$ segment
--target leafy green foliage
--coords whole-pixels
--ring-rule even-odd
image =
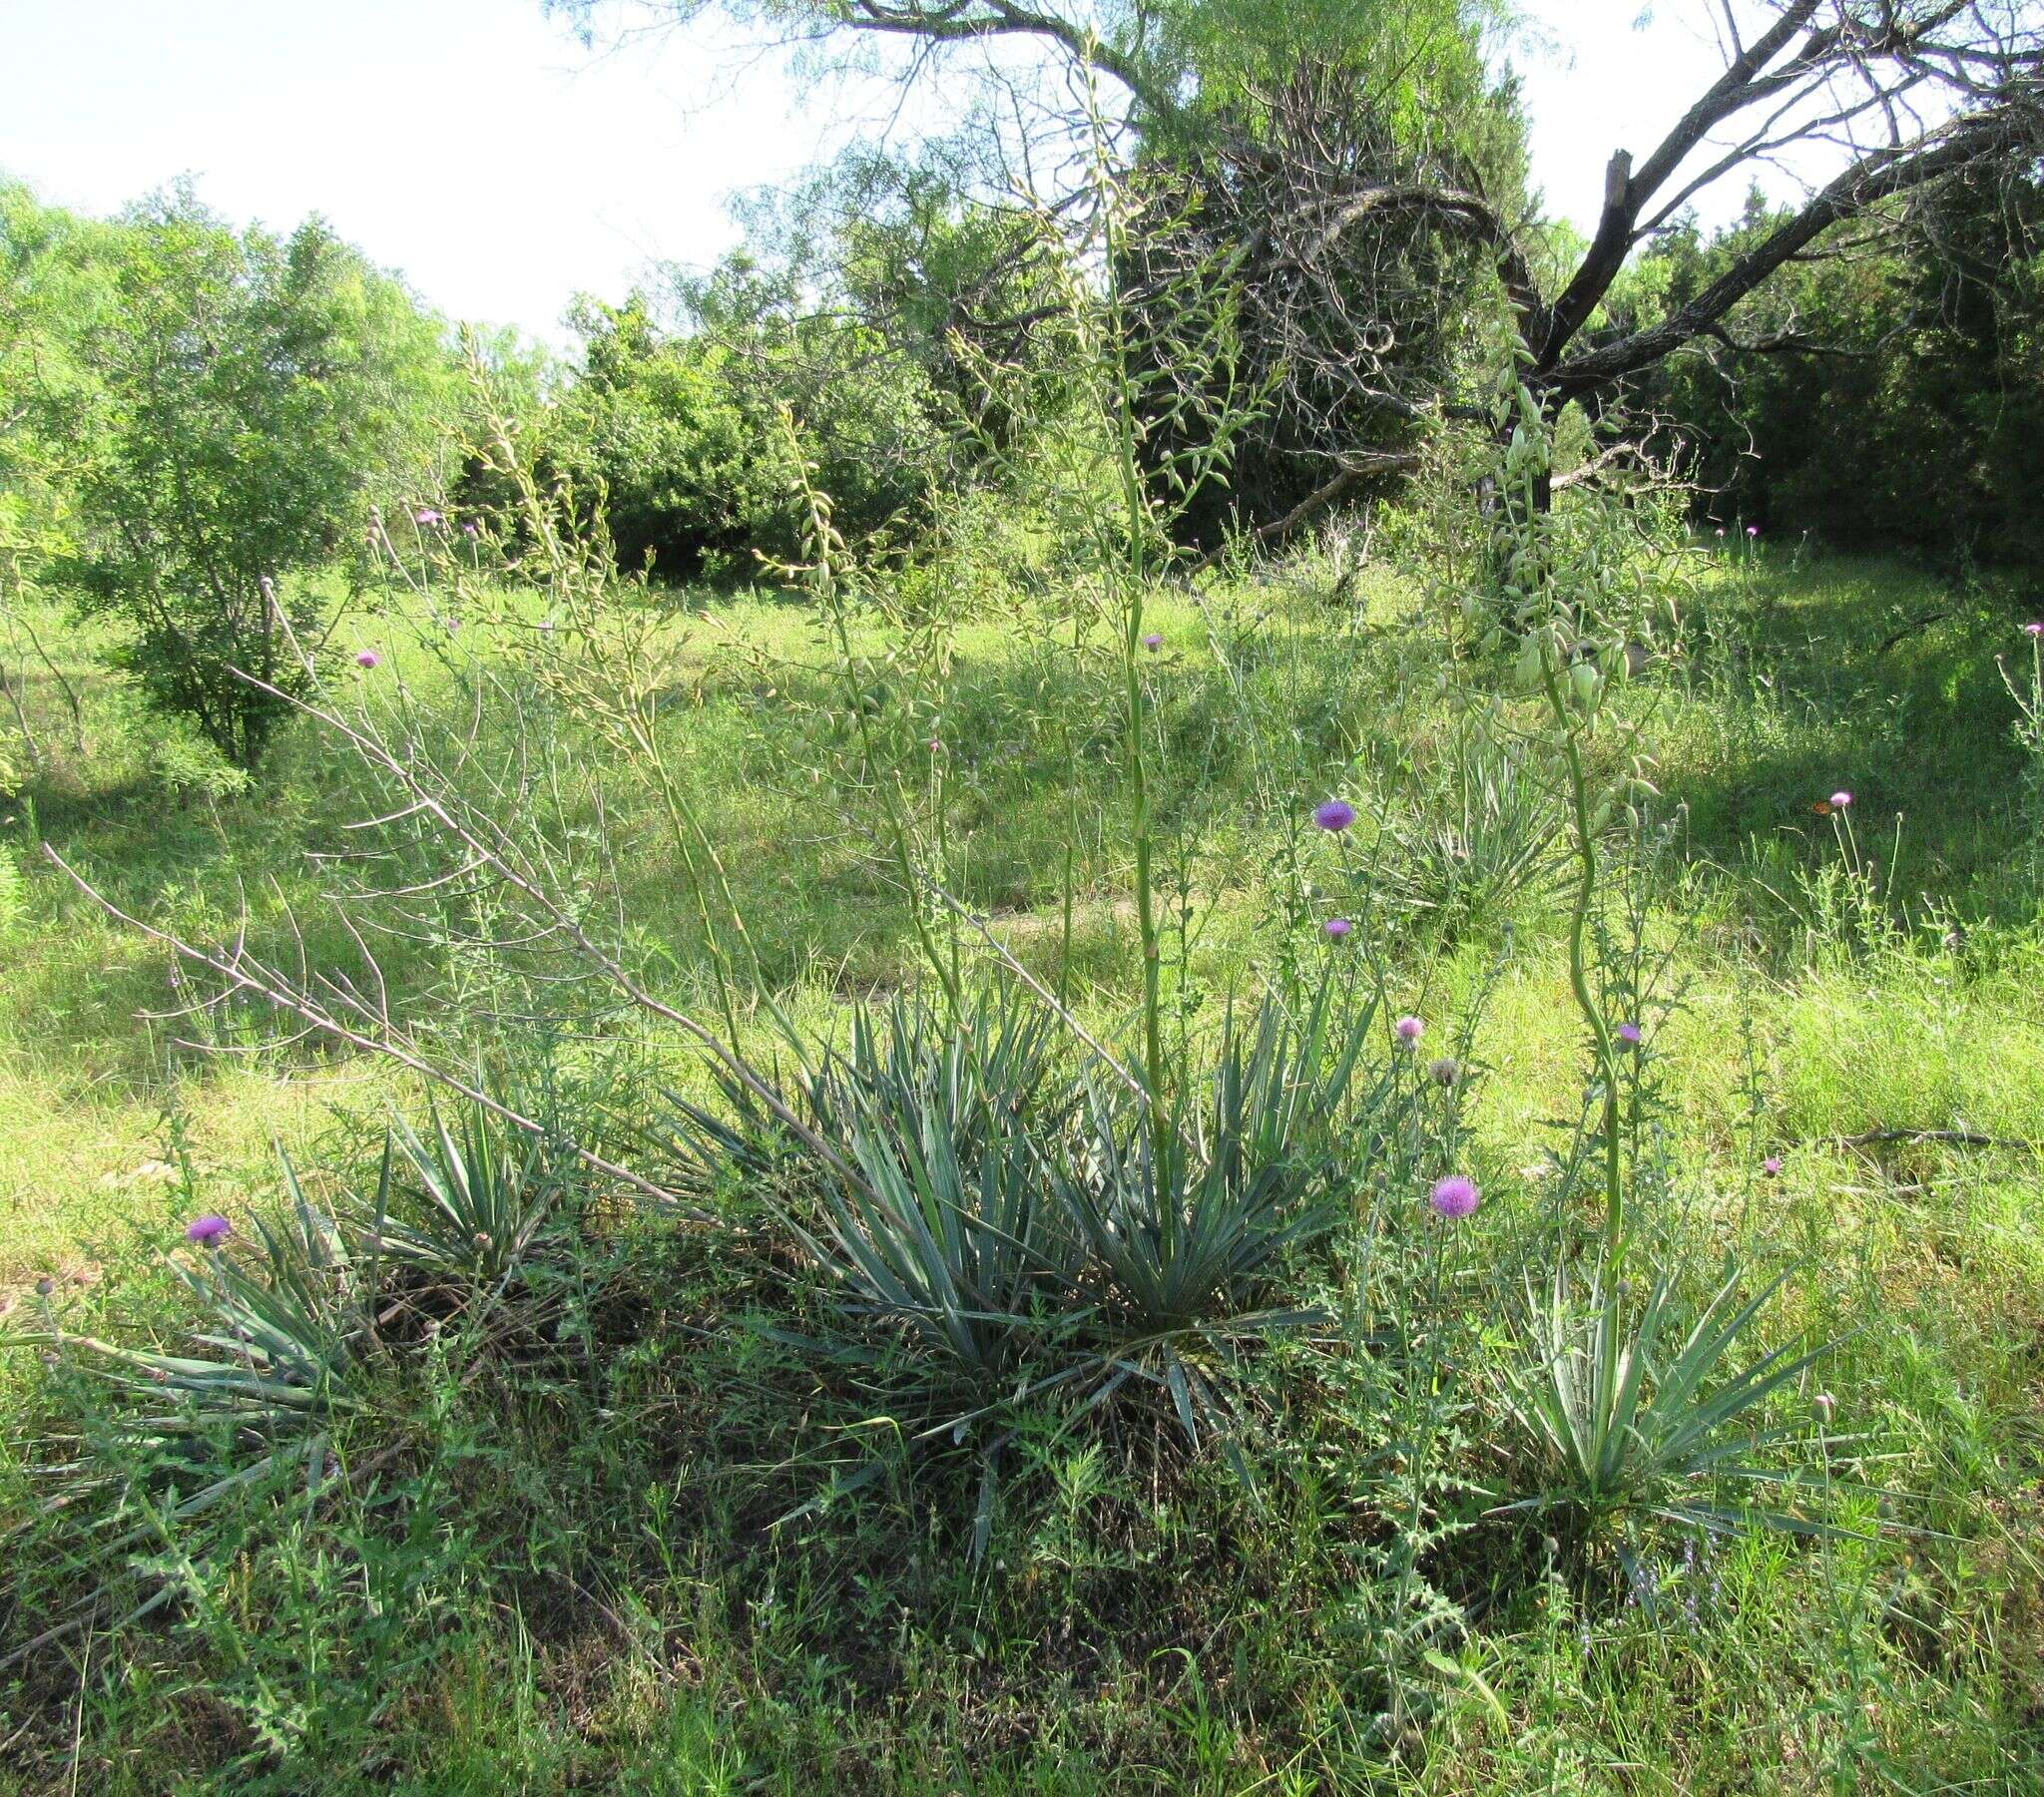
[[[1900,545],[2002,565],[2029,565],[2044,557],[2044,492],[2028,445],[2044,427],[2044,193],[2033,179],[1980,177],[1934,193],[1888,225],[1879,243],[1786,268],[1735,313],[1730,341],[1765,347],[1744,355],[1710,339],[1664,365],[1648,398],[1688,447],[1709,516],[1733,528],[1755,521],[1771,534],[1809,531],[1846,545]],[[1756,195],[1742,221],[1708,240],[1694,227],[1676,233],[1649,256],[1635,305],[1671,309],[1685,302],[1780,221]]]
[[[815,314],[796,264],[770,269],[744,253],[677,293],[680,328],[663,328],[642,293],[615,307],[588,300],[578,312],[585,343],[581,375],[554,419],[549,455],[586,471],[600,487],[622,563],[685,579],[712,571],[751,573],[761,556],[781,564],[795,559],[802,545],[802,519],[776,418],[783,407],[792,413],[840,528],[860,539],[901,524],[926,525],[925,502],[945,447],[937,421],[944,408],[921,361],[854,306],[845,317]]]
[[[50,580],[124,627],[117,658],[157,705],[190,717],[229,761],[253,767],[288,702],[238,679],[237,669],[288,693],[302,691],[334,604],[325,565],[359,535],[374,487],[422,475],[443,366],[435,328],[402,289],[313,222],[284,239],[254,229],[237,234],[181,191],[90,234],[90,273],[105,294],[101,306],[65,321],[73,357],[91,379],[30,394],[48,433],[62,435],[72,543],[50,561]]]

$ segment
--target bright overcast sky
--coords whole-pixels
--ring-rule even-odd
[[[508,323],[559,343],[561,313],[577,290],[620,296],[650,260],[708,264],[736,237],[723,209],[733,192],[782,180],[832,147],[822,106],[804,112],[800,94],[768,63],[742,70],[704,38],[685,34],[592,54],[526,0],[0,0],[0,173],[27,181],[47,201],[106,214],[187,173],[205,202],[232,219],[286,226],[314,211],[449,315]],[[1530,0],[1549,46],[1516,55],[1526,78],[1536,176],[1553,211],[1592,224],[1609,153],[1621,145],[1642,156],[1718,63],[1697,0],[1662,0],[1641,29],[1642,0]]]

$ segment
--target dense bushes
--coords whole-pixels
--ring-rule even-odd
[[[1644,396],[1683,441],[1709,513],[1721,522],[1754,521],[1775,532],[1810,531],[1839,544],[1898,546],[2004,564],[2044,559],[2044,479],[2031,448],[2044,426],[2044,190],[2031,181],[1983,182],[1943,190],[1906,220],[1890,222],[1873,240],[1788,267],[1744,306],[1729,336],[1668,361]],[[1692,226],[1658,249],[1644,267],[1657,304],[1673,309],[1717,276],[1744,244],[1773,227],[1779,218],[1756,198],[1742,223],[1707,241]]]
[[[923,382],[876,334],[854,325],[821,325],[784,315],[756,290],[743,310],[733,306],[712,329],[662,330],[646,297],[635,293],[621,307],[587,301],[578,313],[585,344],[579,376],[558,410],[549,454],[579,468],[601,488],[622,562],[675,579],[693,578],[712,568],[757,568],[759,557],[789,561],[799,548],[799,506],[778,417],[786,408],[846,531],[861,536],[920,520],[938,456],[938,434]]]
[[[37,482],[42,527],[38,573],[90,612],[121,622],[117,659],[158,706],[190,717],[219,752],[243,768],[254,764],[288,700],[244,682],[237,669],[288,694],[304,688],[304,654],[318,643],[333,602],[322,575],[359,538],[375,494],[418,487],[434,454],[433,429],[447,365],[436,326],[401,287],[312,221],[284,239],[255,227],[238,233],[180,191],[107,225],[83,225],[13,195],[1,216],[17,336],[0,408],[21,415],[12,482]]]

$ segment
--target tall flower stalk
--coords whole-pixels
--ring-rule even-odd
[[[1225,478],[1235,440],[1257,409],[1258,398],[1238,387],[1232,264],[1213,256],[1159,265],[1157,220],[1179,202],[1167,185],[1130,176],[1115,164],[1111,124],[1089,93],[1090,163],[1082,229],[1066,235],[1067,215],[1047,207],[1040,214],[1062,326],[1073,352],[1063,406],[1035,441],[1057,443],[1059,464],[1077,472],[1080,485],[1075,513],[1092,574],[1095,603],[1114,659],[1126,815],[1142,966],[1141,1055],[1151,1146],[1162,1164],[1175,1137],[1167,1098],[1175,1084],[1166,1053],[1163,931],[1157,885],[1155,714],[1149,673],[1159,641],[1151,626],[1149,602],[1176,554],[1171,528],[1191,497]],[[1065,882],[1065,946],[1070,955],[1071,875]]]
[[[1503,494],[1492,548],[1502,604],[1496,634],[1517,643],[1519,678],[1539,695],[1546,713],[1546,735],[1558,758],[1567,797],[1576,874],[1568,940],[1570,988],[1591,1040],[1599,1114],[1600,1176],[1603,1189],[1603,1262],[1614,1293],[1627,1238],[1621,1061],[1633,1044],[1622,1045],[1593,976],[1590,940],[1603,870],[1598,841],[1614,815],[1619,793],[1599,790],[1584,748],[1604,714],[1611,682],[1628,674],[1647,635],[1644,605],[1637,603],[1638,573],[1630,561],[1638,539],[1607,512],[1607,502],[1592,493],[1571,517],[1560,516],[1547,498],[1552,456],[1549,424],[1528,389],[1520,387],[1503,462]]]

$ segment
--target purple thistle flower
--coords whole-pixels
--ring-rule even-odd
[[[1717,538],[1722,539],[1726,537],[1727,533],[1724,527],[1717,527],[1715,533]]]
[[[1161,650],[1164,640],[1162,634],[1153,632],[1144,636],[1141,640],[1144,648],[1154,653]]]
[[[1848,790],[1841,789],[1830,794],[1829,802],[1833,809],[1841,810],[1850,806],[1853,801],[1853,794]]]
[[[1331,939],[1338,941],[1349,935],[1353,927],[1351,922],[1345,918],[1335,917],[1327,920],[1323,925],[1324,933]]]
[[[1406,1015],[1399,1018],[1394,1025],[1395,1033],[1404,1044],[1409,1045],[1415,1044],[1423,1034],[1424,1026],[1423,1022],[1418,1016]]]
[[[2027,622],[2022,628],[2025,634],[2033,638],[2044,638],[2044,620]]]
[[[1357,815],[1353,806],[1340,799],[1330,799],[1317,806],[1312,813],[1312,820],[1322,830],[1339,833],[1354,822]]]
[[[1747,527],[1747,536],[1751,539],[1757,539],[1760,534],[1760,528],[1756,525],[1751,525]]]
[[[232,1233],[232,1225],[226,1216],[216,1213],[207,1213],[194,1218],[187,1226],[185,1232],[187,1241],[196,1245],[213,1246]]]
[[[414,514],[414,521],[421,526],[434,526],[444,522],[441,512],[426,506],[417,510]]]
[[[1643,1031],[1636,1022],[1626,1021],[1617,1026],[1616,1034],[1620,1040],[1628,1045],[1637,1047],[1643,1041]]]
[[[445,628],[450,635],[457,633],[461,627],[461,621],[454,617],[449,617],[445,622]]]
[[[476,539],[479,535],[479,530],[474,522],[470,521],[464,523],[462,527],[463,534],[470,539]]]
[[[1762,1166],[1764,1175],[1771,1178],[1778,1176],[1781,1172],[1783,1164],[1781,1156],[1772,1154],[1765,1157]]]
[[[537,627],[541,633],[550,633],[556,628],[553,619],[547,619],[540,622]]]
[[[1429,1202],[1438,1215],[1451,1220],[1465,1218],[1478,1207],[1479,1191],[1474,1181],[1464,1175],[1455,1174],[1443,1177],[1434,1184],[1429,1195]]]
[[[358,652],[354,658],[355,664],[361,669],[372,670],[378,667],[381,661],[380,655],[373,650],[365,649]]]

